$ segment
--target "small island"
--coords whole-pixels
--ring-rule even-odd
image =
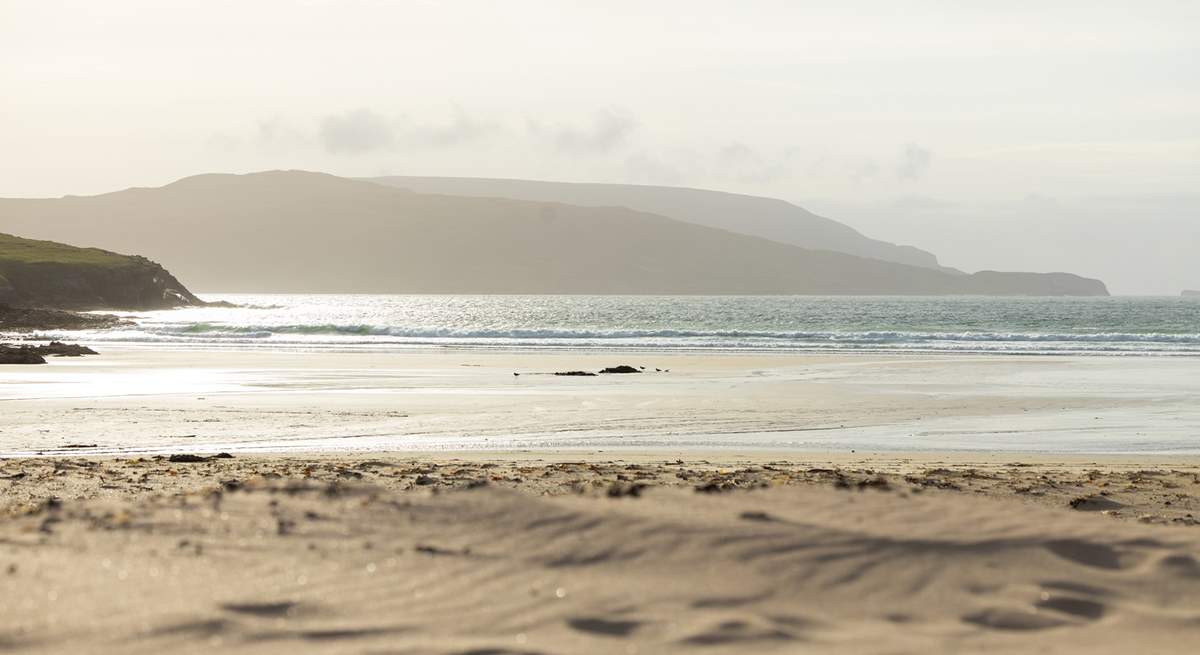
[[[1183,290],[1180,294],[1184,297],[1200,297],[1200,290]]]

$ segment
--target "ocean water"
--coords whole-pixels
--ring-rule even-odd
[[[1071,354],[1126,356],[1200,356],[1200,298],[1158,297],[1060,298],[727,296],[230,295],[204,294],[205,300],[222,300],[237,304],[237,308],[195,308],[125,314],[137,324],[135,328],[93,333],[49,333],[43,336],[99,341],[232,348],[375,348],[390,349],[431,347],[648,350],[972,353],[1036,355]]]

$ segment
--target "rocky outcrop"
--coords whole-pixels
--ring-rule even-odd
[[[0,344],[0,364],[44,364],[46,356],[63,357],[76,357],[99,354],[89,347],[76,344],[68,344],[52,340],[49,344],[40,346],[26,345],[15,346],[8,344]]]
[[[87,314],[53,309],[16,307],[0,304],[0,332],[11,331],[17,332],[35,330],[83,330],[108,329],[131,323],[116,316],[100,314]]]
[[[619,366],[604,368],[599,372],[603,374],[615,374],[636,373],[640,373],[641,370],[632,366],[626,365],[619,365]]]
[[[53,242],[38,241],[0,234],[0,301],[5,304],[66,309],[119,309],[134,310],[159,309],[202,304],[184,285],[160,265],[143,257],[122,255],[100,250],[75,247]]]
[[[102,268],[48,263],[9,267],[2,273],[9,279],[12,289],[7,299],[9,303],[47,307],[81,309],[160,309],[203,304],[176,279],[159,265],[143,258],[136,258],[128,266],[117,268]]]
[[[30,365],[45,364],[46,362],[43,356],[37,352],[33,347],[25,346],[18,347],[0,344],[0,365],[6,364],[15,365]]]
[[[96,351],[88,347],[77,344],[69,344],[57,341],[52,341],[48,344],[43,346],[35,346],[35,350],[40,354],[44,356],[67,357],[81,357],[87,355],[98,355]]]

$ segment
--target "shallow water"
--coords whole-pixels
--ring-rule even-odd
[[[501,348],[744,351],[919,352],[1048,355],[1056,354],[1200,356],[1200,298],[1162,297],[1052,298],[927,297],[698,296],[231,295],[208,294],[205,299],[235,302],[240,308],[197,308],[130,314],[138,328],[100,333],[46,335],[83,340],[249,348],[398,348],[441,346]]]

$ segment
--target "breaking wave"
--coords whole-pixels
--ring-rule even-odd
[[[49,335],[80,341],[174,344],[181,347],[285,349],[449,347],[625,350],[772,351],[1027,354],[1173,355],[1200,356],[1200,302],[1182,298],[1067,298],[704,296],[382,296],[332,295],[228,295],[214,298],[220,305],[124,315],[136,325],[112,331]]]
[[[952,332],[897,331],[786,331],[724,330],[515,328],[471,328],[340,324],[301,325],[225,325],[213,322],[172,325],[144,325],[138,329],[94,333],[91,340],[154,343],[307,345],[311,346],[402,345],[487,346],[561,348],[609,348],[767,350],[959,351],[964,352],[1038,354],[1080,353],[1117,354],[1200,354],[1200,334],[1099,332],[1079,333],[1031,333],[974,331]]]

